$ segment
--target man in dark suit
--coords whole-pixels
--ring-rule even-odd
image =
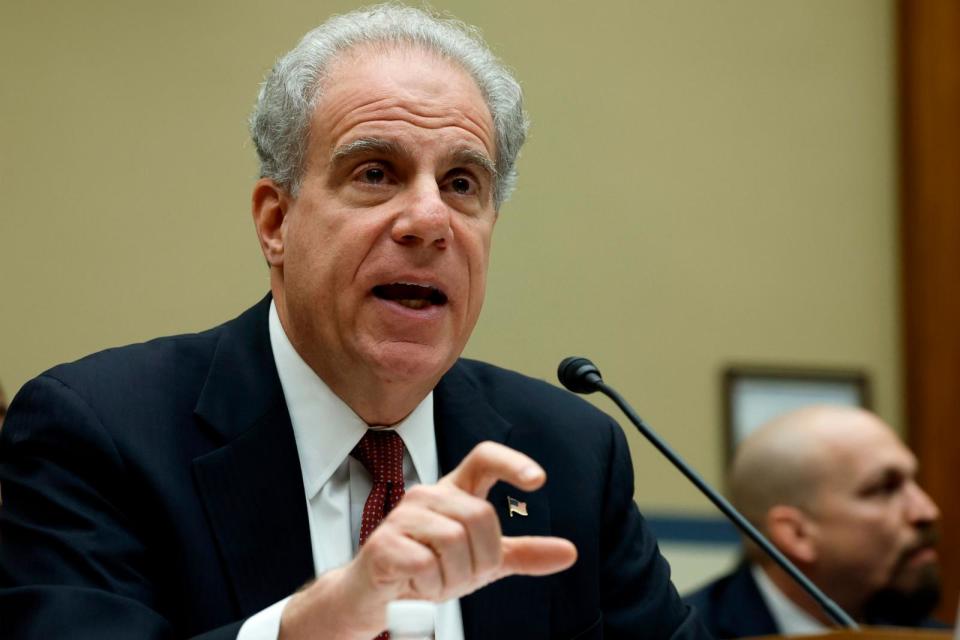
[[[935,545],[938,508],[915,481],[917,461],[886,424],[867,411],[848,407],[816,406],[785,414],[757,430],[739,445],[731,472],[731,500],[789,559],[857,621],[869,625],[918,627],[941,626],[928,617],[939,598],[939,573]],[[746,561],[733,571],[685,598],[700,614],[709,630],[719,638],[819,632],[831,623],[815,602],[758,548],[748,544]]]
[[[2,386],[0,386],[0,428],[2,428],[3,422],[5,418],[7,409],[7,404],[6,397],[3,390]]]
[[[440,638],[705,637],[705,632],[670,584],[668,568],[632,502],[632,471],[623,436],[612,421],[568,393],[490,365],[458,359],[482,307],[492,229],[515,178],[514,163],[527,128],[518,84],[474,35],[460,24],[392,5],[340,15],[310,33],[276,65],[261,91],[251,128],[263,169],[253,192],[253,219],[270,272],[271,295],[237,318],[209,331],[107,351],[51,370],[23,386],[0,442],[0,477],[6,500],[0,516],[0,621],[4,638],[353,638],[367,640],[383,630],[386,603],[399,597],[439,601],[438,634]]]

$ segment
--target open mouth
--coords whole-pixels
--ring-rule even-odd
[[[440,306],[446,304],[448,298],[440,289],[430,286],[406,283],[392,283],[375,286],[372,291],[375,296],[381,299],[395,302],[410,309],[419,310],[434,305]]]

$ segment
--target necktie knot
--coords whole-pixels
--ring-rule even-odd
[[[368,429],[361,440],[356,446],[351,453],[366,469],[370,473],[373,484],[386,483],[391,483],[399,487],[403,487],[403,465],[404,445],[402,440],[395,431],[380,431]]]

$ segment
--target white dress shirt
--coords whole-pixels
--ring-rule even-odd
[[[756,565],[751,565],[751,572],[763,599],[769,610],[782,635],[790,636],[797,635],[811,635],[825,632],[831,630],[798,606],[791,600],[775,585],[762,568]]]
[[[347,564],[357,552],[363,507],[372,486],[370,475],[359,461],[348,455],[368,430],[368,425],[337,397],[296,352],[284,331],[272,301],[269,312],[269,332],[275,362],[294,431],[304,486],[315,574],[319,575],[331,569]],[[432,392],[416,408],[407,418],[393,427],[405,444],[403,467],[405,486],[436,483],[440,476],[433,418]],[[289,596],[248,619],[241,628],[237,640],[277,640],[281,615]],[[435,637],[439,640],[464,640],[459,600],[454,599],[438,605]]]

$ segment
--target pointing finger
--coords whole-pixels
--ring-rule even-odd
[[[504,481],[522,490],[531,491],[543,485],[546,479],[546,473],[534,460],[519,452],[494,442],[483,442],[475,447],[458,466],[440,481],[452,484],[476,497],[485,497],[493,485],[498,481]]]

